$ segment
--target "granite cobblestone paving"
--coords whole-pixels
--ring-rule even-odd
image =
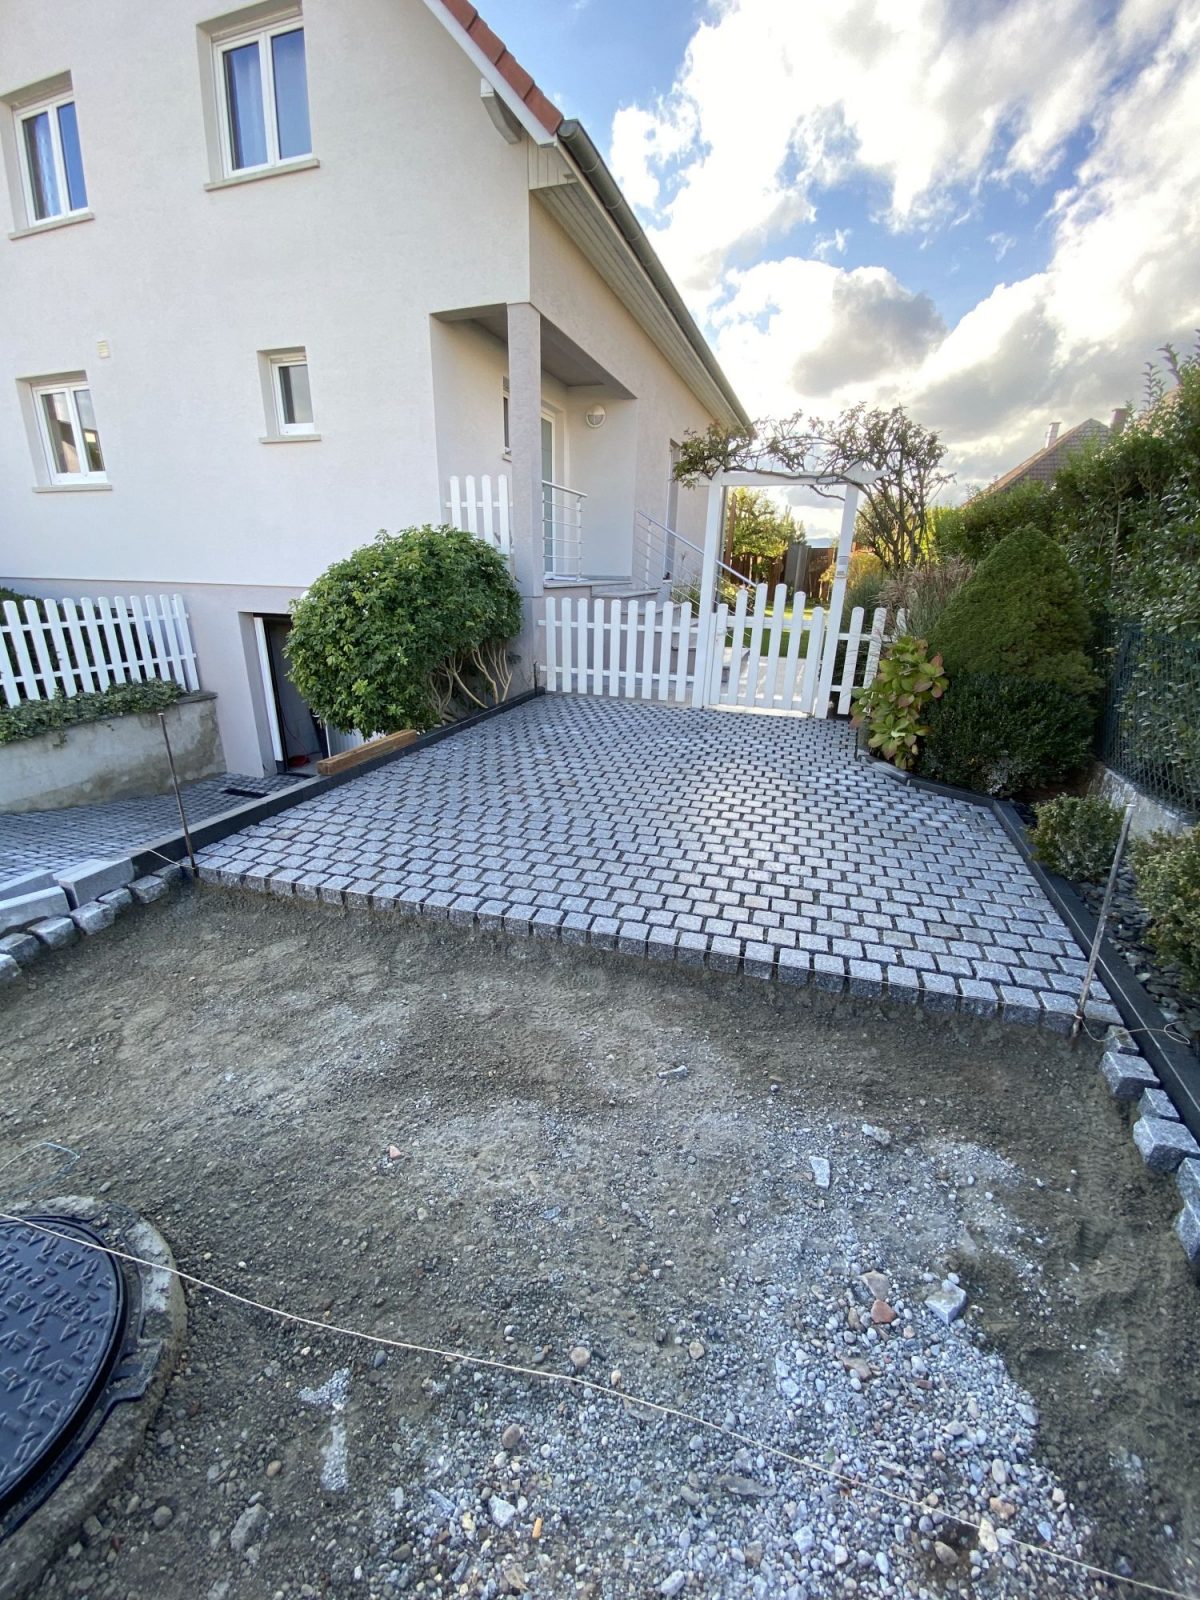
[[[87,858],[123,858],[152,841],[177,831],[180,822],[174,792],[163,795],[130,798],[51,811],[0,814],[0,880],[36,869],[61,870]],[[302,780],[291,776],[257,777],[226,773],[182,786],[188,820],[195,823]]]
[[[844,723],[668,707],[583,697],[545,696],[242,831],[200,853],[201,875],[209,881],[348,906],[387,909],[593,946],[799,984],[1068,1030],[1085,967],[1081,953],[996,819],[984,808],[899,784],[855,758],[853,733]],[[1118,1021],[1100,988],[1093,1011],[1098,1022]]]

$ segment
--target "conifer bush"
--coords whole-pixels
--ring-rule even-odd
[[[1025,526],[1006,536],[980,564],[971,578],[950,598],[932,630],[931,645],[942,654],[950,679],[969,673],[1000,674],[1054,684],[1078,695],[1093,696],[1099,686],[1088,652],[1092,634],[1091,621],[1082,586],[1059,547],[1035,526]]]

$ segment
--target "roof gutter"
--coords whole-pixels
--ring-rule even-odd
[[[741,425],[750,429],[751,421],[696,323],[591,138],[576,119],[561,122],[556,136],[575,163],[604,208]]]

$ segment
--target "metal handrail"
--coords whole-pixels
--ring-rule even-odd
[[[637,515],[640,520],[659,530],[680,544],[684,545],[702,557],[704,553],[703,548],[667,525],[641,510]],[[717,567],[736,582],[753,590],[754,585],[747,577],[717,557]]]
[[[588,497],[587,493],[564,485],[559,484],[551,480],[541,479],[542,487],[554,490],[571,495],[579,499],[584,499]]]

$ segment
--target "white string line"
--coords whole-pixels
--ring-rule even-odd
[[[27,1227],[76,1246],[82,1246],[148,1270],[166,1272],[183,1283],[276,1318],[330,1334],[382,1347],[435,1357],[450,1362],[507,1372],[546,1382],[572,1386],[659,1413],[718,1433],[737,1443],[834,1481],[850,1490],[860,1489],[925,1515],[933,1512],[973,1532],[990,1553],[995,1553],[984,1539],[996,1540],[995,1528],[989,1523],[986,1532],[982,1523],[882,1485],[869,1483],[856,1474],[842,1472],[760,1440],[701,1415],[575,1375],[549,1372],[537,1368],[393,1338],[317,1319],[266,1304],[179,1269],[155,1263],[116,1248],[55,1229],[40,1221],[0,1211],[0,1221]],[[1200,1600],[1198,1595],[1127,1577],[1042,1545],[1012,1538],[1005,1542],[1029,1555],[1059,1562],[1091,1575],[1172,1600]]]
[[[1191,1042],[1182,1031],[1174,1031],[1182,1026],[1172,1019],[1165,1028],[1131,1028],[1121,1025],[1131,1036],[1141,1034],[1166,1037],[1179,1044],[1187,1045]],[[1095,1042],[1104,1043],[1107,1035],[1095,1035],[1088,1026],[1086,1019],[1081,1019],[1082,1030]]]

